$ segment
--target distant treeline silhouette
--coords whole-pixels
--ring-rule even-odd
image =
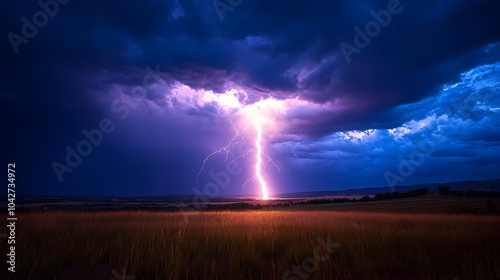
[[[479,197],[496,198],[500,198],[500,192],[490,191],[486,191],[468,190],[470,191],[465,191],[465,196],[463,191],[450,191],[450,195],[452,196]]]
[[[393,199],[403,198],[414,197],[428,194],[428,189],[426,188],[418,188],[420,189],[411,190],[407,192],[399,193],[400,192],[383,193],[379,193],[375,195],[374,200],[378,200]]]
[[[319,204],[342,203],[352,203],[373,201],[380,200],[415,197],[418,196],[425,195],[429,192],[427,188],[421,188],[402,193],[397,192],[389,193],[382,193],[376,194],[373,198],[369,196],[364,196],[360,198],[344,198],[322,199],[316,199],[301,201],[285,201],[280,203],[264,204],[265,205],[257,204],[243,203],[221,204],[209,204],[204,207],[204,210],[208,211],[229,210],[253,210],[273,208],[280,207],[285,207],[295,205],[312,205]]]
[[[452,190],[447,186],[442,185],[438,187],[438,192],[439,190],[440,195],[448,196],[465,197],[475,197],[496,198],[500,198],[500,192],[498,192],[490,190],[466,190],[468,191],[460,190]]]
[[[344,203],[355,203],[395,199],[415,197],[425,195],[429,192],[427,188],[419,188],[405,192],[399,192],[379,193],[374,196],[365,195],[360,198],[324,198],[307,200],[283,199],[279,201],[272,201],[268,203],[250,203],[246,202],[230,203],[209,203],[197,205],[191,204],[181,206],[169,205],[157,201],[156,203],[149,202],[137,204],[134,198],[120,202],[113,202],[112,199],[100,201],[96,203],[89,202],[81,205],[59,205],[55,204],[36,207],[24,207],[20,203],[18,211],[25,212],[52,211],[63,211],[68,210],[88,212],[111,211],[126,211],[145,210],[149,211],[186,212],[232,210],[254,210],[278,208],[296,205],[310,205],[321,204]],[[500,192],[488,190],[472,190],[464,191],[452,190],[447,186],[438,186],[439,194],[443,196],[470,197],[500,198]],[[492,200],[488,199],[487,204],[488,212],[495,213],[496,208]],[[41,201],[31,200],[40,203],[46,200]]]
[[[429,192],[427,188],[421,188],[402,193],[395,192],[391,193],[380,193],[376,195],[373,198],[369,196],[364,196],[360,198],[344,198],[322,199],[316,199],[301,201],[285,201],[287,202],[269,204],[265,205],[245,203],[219,204],[209,204],[204,210],[237,210],[258,209],[262,209],[278,207],[283,207],[295,205],[310,205],[319,204],[342,203],[349,203],[366,202],[371,201],[388,199],[405,198],[425,195]]]

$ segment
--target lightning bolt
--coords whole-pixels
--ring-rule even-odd
[[[296,158],[294,159],[298,159],[298,158],[295,151],[295,147],[293,146],[289,143],[288,142],[289,147],[290,147],[294,157]]]
[[[254,158],[255,160],[254,171],[254,175],[247,179],[242,186],[243,189],[250,182],[256,179],[261,192],[261,197],[265,200],[269,199],[268,184],[265,177],[269,177],[266,173],[266,168],[269,163],[273,164],[280,173],[281,171],[277,164],[265,152],[263,148],[263,134],[264,126],[269,126],[273,128],[274,123],[272,118],[269,118],[269,108],[280,108],[281,104],[273,99],[258,102],[257,105],[251,105],[245,106],[235,101],[234,108],[239,108],[241,119],[236,126],[230,118],[229,121],[235,132],[233,136],[227,144],[214,151],[203,160],[201,167],[196,177],[195,184],[197,183],[208,161],[212,157],[218,154],[225,155],[225,161],[229,160],[230,154],[234,161],[239,158],[245,158],[251,153],[255,152]],[[248,135],[247,127],[252,126],[252,123],[255,129],[254,142],[254,148],[246,151],[246,153],[234,157],[232,150],[241,143]]]
[[[302,166],[304,166],[304,164],[301,158],[300,160],[296,153],[295,148],[299,145],[297,144],[296,144],[292,146],[289,142],[288,145],[290,148],[292,152],[295,159],[299,161]]]
[[[262,196],[263,199],[266,200],[270,197],[268,195],[267,184],[262,175],[262,154],[263,154],[261,145],[262,137],[262,124],[258,121],[255,122],[255,126],[257,133],[257,138],[255,142],[256,150],[256,158],[255,175],[259,182],[261,188]]]
[[[224,146],[215,151],[210,154],[203,160],[202,165],[196,177],[195,184],[198,182],[199,177],[203,171],[205,167],[207,161],[213,156],[217,154],[221,154],[224,152],[226,153],[225,157],[225,161],[227,161],[232,148],[240,144],[242,140],[237,140],[240,135],[241,139],[246,133],[247,128],[246,125],[242,132],[240,132],[233,123],[231,119],[229,121],[235,131],[235,133],[231,140]]]

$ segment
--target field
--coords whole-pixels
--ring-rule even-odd
[[[26,213],[18,215],[15,277],[2,268],[3,279],[379,279],[500,279],[500,220],[498,216],[458,215],[427,213],[385,213],[319,210],[313,208],[275,211],[229,211],[190,213],[187,222],[183,213],[132,211],[90,213],[70,212]],[[6,264],[6,254],[1,253],[0,260]],[[6,244],[1,242],[2,253],[7,251]]]
[[[395,213],[435,213],[458,214],[483,214],[487,213],[486,202],[485,198],[456,197],[436,196],[428,195],[409,198],[383,200],[359,203],[335,203],[312,205],[299,205],[293,206],[288,210],[323,210],[368,212]],[[500,205],[500,199],[493,199],[495,205]]]

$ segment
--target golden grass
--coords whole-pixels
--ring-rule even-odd
[[[190,222],[186,223],[182,213],[137,212],[82,213],[64,212],[19,214],[17,225],[17,271],[14,277],[3,268],[2,274],[7,274],[9,279],[113,279],[112,270],[119,272],[125,267],[127,275],[133,275],[138,279],[281,279],[284,272],[293,266],[300,265],[305,258],[313,256],[313,251],[318,246],[317,237],[326,240],[329,235],[331,240],[342,245],[332,251],[328,259],[318,263],[317,269],[306,279],[456,279],[500,279],[500,218],[492,216],[467,216],[435,214],[403,214],[309,211],[279,211],[213,212],[188,213]],[[5,268],[6,254],[2,253],[0,258]]]

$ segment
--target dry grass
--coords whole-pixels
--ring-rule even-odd
[[[487,213],[487,202],[486,198],[465,197],[453,197],[428,195],[408,198],[383,200],[359,203],[334,203],[311,205],[295,205],[287,209],[290,210],[317,210],[358,212],[407,213],[437,213],[460,214],[482,214]],[[497,207],[500,207],[500,199],[491,199]]]
[[[282,274],[308,257],[313,257],[313,251],[318,245],[317,238],[328,239],[342,245],[332,251],[328,260],[319,262],[317,270],[309,274],[309,279],[455,279],[500,279],[500,219],[493,216],[467,216],[435,214],[403,214],[308,211],[257,211],[253,212],[207,212],[190,214],[190,222],[186,224],[181,213],[123,212],[93,213],[80,213],[62,212],[21,214],[17,223],[17,270],[15,278],[3,268],[1,273],[9,275],[7,279],[112,279],[111,269],[119,272],[126,266],[126,274],[133,275],[138,279],[282,279]],[[2,252],[0,259],[5,268],[6,254]],[[6,249],[3,241],[2,248]]]

